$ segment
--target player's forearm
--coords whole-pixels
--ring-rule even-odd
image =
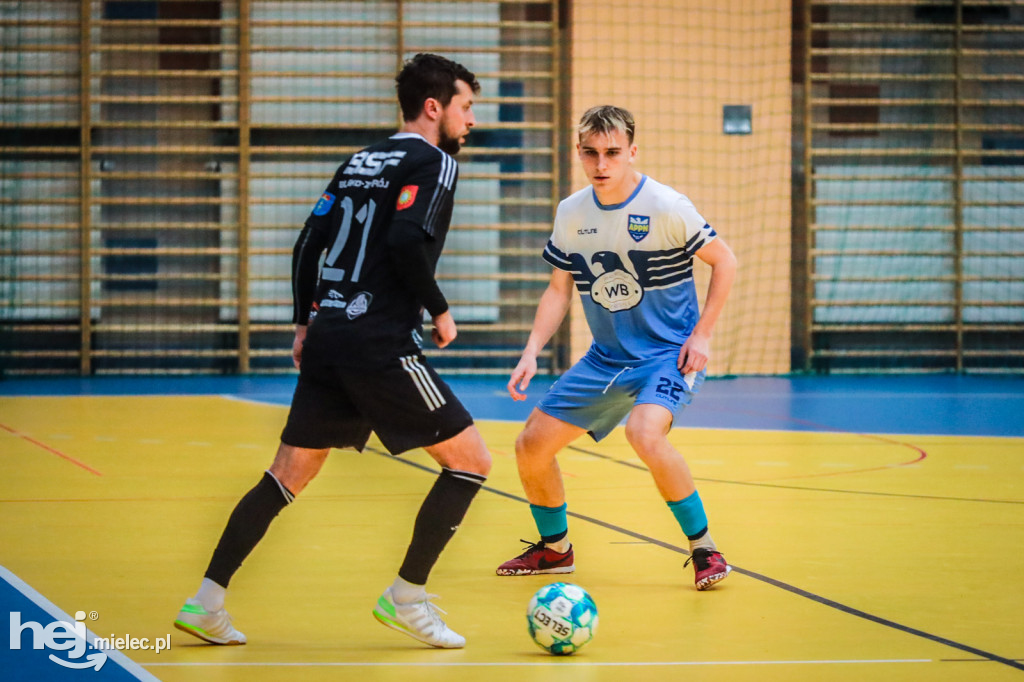
[[[395,265],[396,274],[406,287],[432,316],[436,317],[448,311],[448,304],[437,282],[423,242],[411,241],[396,241],[391,244],[391,256]]]
[[[571,291],[564,291],[549,285],[542,296],[537,309],[532,330],[523,353],[537,356],[558,329],[568,310],[571,300]]]
[[[308,223],[300,233],[293,250],[292,269],[293,313],[292,322],[303,326],[307,324],[314,299],[319,270],[319,257],[323,250],[322,240],[317,232],[310,228]]]
[[[693,333],[710,337],[713,329],[724,307],[734,281],[737,269],[737,261],[732,251],[728,250],[711,264],[712,272],[704,307],[697,323],[694,328]]]

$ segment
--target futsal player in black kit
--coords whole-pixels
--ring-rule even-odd
[[[443,468],[415,519],[412,540],[394,583],[382,593],[372,613],[381,623],[437,648],[461,648],[466,640],[446,626],[424,588],[431,568],[459,525],[490,469],[491,458],[469,413],[421,353],[423,309],[431,314],[433,341],[443,349],[457,336],[456,325],[433,275],[449,228],[459,167],[453,158],[474,124],[473,97],[481,89],[474,75],[460,64],[436,55],[420,54],[406,63],[395,79],[405,125],[396,134],[357,153],[341,165],[316,204],[298,238],[293,254],[294,361],[300,372],[289,415],[273,465],[234,508],[196,596],[186,601],[174,626],[213,644],[245,644],[246,637],[233,627],[223,602],[230,579],[265,533],[273,518],[300,493],[318,472],[331,447],[363,449],[372,430],[392,455],[423,447]]]

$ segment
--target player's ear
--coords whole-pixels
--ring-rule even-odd
[[[438,100],[434,98],[427,98],[424,103],[423,110],[431,119],[438,119],[442,113],[443,108]]]

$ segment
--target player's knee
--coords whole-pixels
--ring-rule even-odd
[[[537,437],[527,432],[517,437],[516,448],[516,460],[517,468],[521,481],[526,485],[546,477],[550,472],[555,453],[549,453]]]
[[[484,447],[472,455],[463,469],[470,472],[485,476],[489,475],[492,465],[492,458],[488,450]]]
[[[476,428],[473,426],[471,430],[467,430],[466,434],[469,438],[468,446],[463,453],[463,458],[466,463],[464,470],[484,476],[488,475],[492,466],[492,458],[488,449],[482,436]]]
[[[441,443],[424,448],[442,466],[446,468],[478,474],[484,476],[488,475],[492,466],[492,459],[483,438],[475,426],[470,426],[454,437]]]
[[[269,470],[274,477],[294,495],[298,495],[317,474],[327,456],[328,450],[308,450],[282,445]]]
[[[526,428],[516,437],[515,450],[517,461],[522,462],[527,462],[535,457],[541,444],[541,440],[535,435],[531,429]]]
[[[274,465],[268,471],[277,481],[280,485],[285,487],[293,496],[297,496],[304,488],[308,481],[305,477],[300,477],[288,470]]]
[[[647,424],[642,422],[637,423],[632,420],[626,423],[625,434],[627,441],[640,458],[645,461],[650,458],[655,456],[660,452],[665,436],[660,430],[652,428]]]

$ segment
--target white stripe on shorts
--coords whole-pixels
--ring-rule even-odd
[[[416,356],[405,356],[400,359],[404,370],[409,374],[429,409],[433,411],[447,403],[444,397],[429,374],[421,364]]]

